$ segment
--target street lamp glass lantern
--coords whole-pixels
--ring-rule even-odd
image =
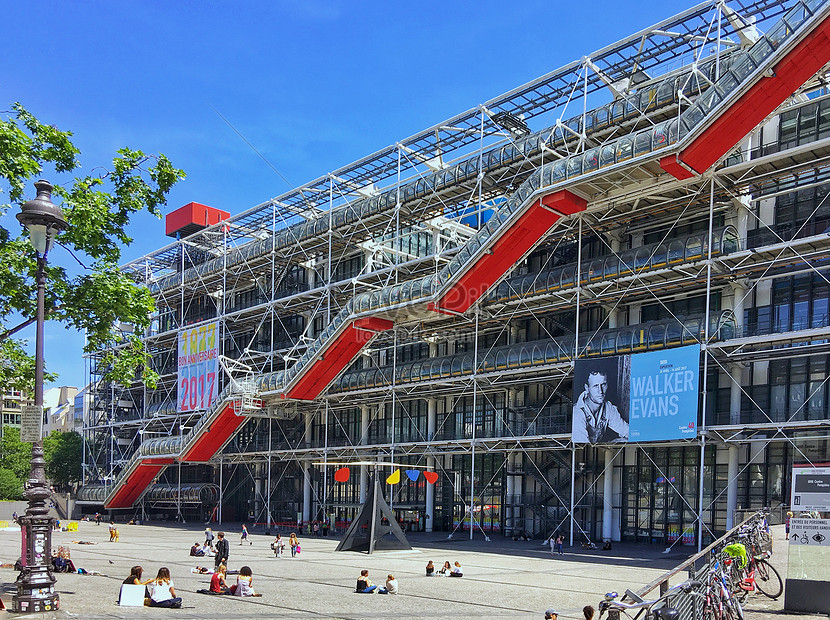
[[[48,181],[40,180],[35,183],[37,191],[36,198],[25,203],[16,217],[29,234],[31,243],[39,256],[44,257],[48,254],[58,233],[68,228],[60,207],[54,204],[51,199],[53,187]]]

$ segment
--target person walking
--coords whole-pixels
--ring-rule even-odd
[[[248,532],[247,528],[245,524],[242,524],[242,529],[240,547],[244,542],[248,541]],[[249,541],[250,545],[252,545],[252,541]]]
[[[205,532],[205,545],[211,547],[213,546],[214,535],[210,527],[206,527]]]
[[[289,538],[289,544],[291,552],[291,556],[292,558],[296,557],[299,546],[299,542],[296,533],[292,532]]]
[[[215,567],[218,568],[221,564],[225,564],[227,567],[229,551],[229,544],[225,537],[224,532],[218,532],[217,537],[215,561]]]

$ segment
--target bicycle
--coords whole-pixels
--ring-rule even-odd
[[[627,618],[634,620],[641,618],[649,620],[679,620],[680,612],[675,608],[668,605],[670,599],[681,594],[690,594],[703,595],[696,590],[705,584],[696,580],[689,580],[669,588],[667,592],[657,599],[651,600],[646,600],[629,591],[624,595],[634,600],[632,603],[624,603],[620,600],[616,600],[619,595],[615,592],[606,593],[604,600],[599,603],[599,620],[607,613],[608,620],[620,620],[622,613]],[[635,610],[635,614],[631,615]]]
[[[740,601],[732,594],[735,588],[732,571],[727,566],[725,561],[716,560],[709,572],[704,595],[705,601],[703,612],[703,620],[743,620],[743,612]],[[731,561],[732,557],[726,558]]]
[[[732,584],[731,591],[743,600],[748,593],[759,592],[770,599],[776,599],[783,593],[783,582],[777,570],[766,559],[770,556],[766,551],[759,554],[749,552],[745,557],[731,557],[723,561],[727,564],[731,564]],[[745,564],[741,565],[741,559],[745,559]]]

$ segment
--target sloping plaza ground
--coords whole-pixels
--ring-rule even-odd
[[[561,611],[560,619],[578,619],[585,604],[597,605],[604,592],[638,588],[686,559],[688,548],[676,548],[665,555],[661,546],[616,544],[609,552],[565,548],[564,556],[553,556],[540,541],[514,542],[495,535],[488,543],[478,533],[472,542],[468,533],[459,532],[449,541],[444,534],[409,534],[413,551],[378,552],[370,556],[353,552],[335,553],[336,538],[301,538],[302,552],[297,558],[275,558],[268,545],[274,537],[265,535],[262,529],[252,529],[250,544],[240,545],[239,525],[224,527],[231,545],[229,563],[232,570],[246,564],[253,569],[255,589],[264,595],[260,598],[239,598],[195,594],[196,589],[208,587],[210,576],[190,573],[197,564],[212,567],[214,558],[190,558],[189,549],[194,542],[203,540],[203,525],[153,524],[137,526],[120,525],[121,541],[110,544],[107,525],[81,522],[78,532],[54,532],[53,545],[68,545],[75,565],[101,575],[59,574],[57,586],[61,596],[61,612],[37,615],[43,618],[305,618],[542,618],[545,608],[554,607]],[[151,578],[162,565],[170,569],[177,593],[184,599],[182,610],[119,606],[115,603],[121,583],[135,563],[144,566],[144,578]],[[398,578],[401,592],[398,596],[358,595],[353,592],[359,571],[367,567],[374,582],[382,584],[390,572]],[[789,616],[780,612],[784,602],[753,597],[747,601],[747,620],[798,618],[802,620],[820,616]],[[424,567],[430,558],[439,567],[445,560],[460,561],[464,569],[463,579],[425,578]],[[20,546],[20,531],[0,530],[0,546],[4,551],[2,562],[13,564]],[[4,585],[3,602],[10,608],[16,571],[8,567],[0,570]],[[781,526],[776,529],[775,565],[784,572],[787,554]],[[79,540],[97,543],[93,545],[72,544]]]

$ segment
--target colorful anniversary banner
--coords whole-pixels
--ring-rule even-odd
[[[219,342],[218,337],[218,322],[184,330],[179,333],[178,346],[178,383],[177,412],[185,412],[208,409],[213,403],[217,395]]]
[[[577,360],[574,369],[574,388],[575,402],[573,410],[572,441],[576,443],[604,443],[637,442],[692,438],[696,436],[699,391],[698,386],[700,348],[696,345],[632,355]]]

